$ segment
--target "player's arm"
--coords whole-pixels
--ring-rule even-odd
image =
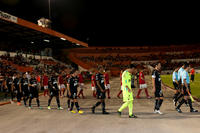
[[[69,77],[67,84],[67,88],[69,96],[71,96],[70,85],[70,79]]]
[[[186,87],[186,91],[189,92],[189,90],[186,80],[186,78],[183,79],[184,83],[185,87]]]
[[[155,84],[155,77],[152,76],[152,83],[153,91],[154,93],[156,89]]]
[[[104,92],[105,91],[101,88],[100,83],[100,81],[97,81],[97,84],[98,88],[102,91],[100,92]]]
[[[59,75],[57,79],[58,85],[59,87],[60,84]]]
[[[126,85],[126,87],[130,93],[132,91],[133,90]]]
[[[175,79],[176,84],[179,84],[177,80]]]
[[[29,85],[30,87],[34,87],[30,82]]]
[[[21,93],[22,91],[22,85],[20,80],[19,87]]]
[[[71,96],[70,86],[71,85],[67,84],[67,88],[69,96]]]
[[[7,85],[7,81],[5,79],[3,83],[6,89],[8,89]]]
[[[14,83],[12,81],[11,90],[12,92],[14,89]]]
[[[93,78],[92,81],[91,81],[94,86],[95,86],[95,83]]]

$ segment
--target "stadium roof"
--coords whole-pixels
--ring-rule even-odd
[[[24,44],[29,44],[41,46],[45,47],[46,46],[54,48],[65,48],[84,47],[88,47],[88,44],[71,37],[58,32],[48,28],[44,28],[33,23],[22,19],[11,15],[7,13],[0,11],[0,33],[1,39],[0,41],[6,42],[7,41],[12,43],[16,43],[17,42],[23,45]]]

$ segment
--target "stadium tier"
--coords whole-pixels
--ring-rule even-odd
[[[173,70],[176,65],[181,62],[188,61],[192,62],[193,65],[198,64],[200,57],[200,49],[197,44],[193,44],[188,47],[188,45],[176,46],[177,45],[165,46],[158,46],[160,47],[155,46],[149,47],[151,46],[131,47],[95,47],[83,48],[71,49],[68,53],[69,60],[70,59],[81,66],[86,69],[97,68],[98,65],[102,65],[107,68],[111,70],[112,75],[119,75],[121,69],[126,68],[131,62],[136,64],[143,65],[151,65],[156,62],[160,61],[163,65],[163,69],[161,70]]]

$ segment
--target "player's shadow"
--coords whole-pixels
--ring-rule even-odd
[[[185,112],[180,114],[175,112],[169,113],[163,113],[162,115],[158,114],[154,114],[153,112],[134,112],[134,114],[138,117],[137,119],[164,119],[174,120],[181,119],[187,119],[196,118],[200,118],[200,112],[195,113]],[[103,115],[100,109],[96,109],[95,112],[95,114],[91,114],[93,113],[91,111],[87,111],[83,114],[85,115]],[[111,117],[116,116],[114,117],[119,117],[118,113],[116,112],[106,110],[111,114],[106,115],[109,117],[109,116]],[[122,113],[122,114],[120,118],[124,118],[124,119],[128,118],[128,114],[129,113],[126,112]]]
[[[200,112],[194,113],[187,112],[183,113],[180,114],[175,112],[171,113],[163,113],[162,115],[158,114],[155,114],[151,112],[134,112],[135,115],[139,117],[136,119],[171,119],[169,120],[183,119],[198,118],[200,118]],[[128,112],[127,114],[126,112],[122,114],[122,119],[124,116],[128,116]],[[115,112],[111,113],[114,114],[118,114]]]

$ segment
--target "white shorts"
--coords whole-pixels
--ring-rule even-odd
[[[92,87],[92,91],[95,91],[96,89],[96,87]]]
[[[44,88],[46,91],[48,89],[48,85],[45,85]]]
[[[59,89],[65,89],[66,88],[64,84],[60,84],[62,85],[59,85]]]
[[[140,84],[140,89],[144,89],[147,88],[147,84]]]
[[[80,83],[80,90],[83,90],[84,86],[84,83]]]
[[[108,85],[105,85],[105,89],[110,89],[110,84],[106,84]]]
[[[123,87],[121,85],[121,90],[123,90]]]

